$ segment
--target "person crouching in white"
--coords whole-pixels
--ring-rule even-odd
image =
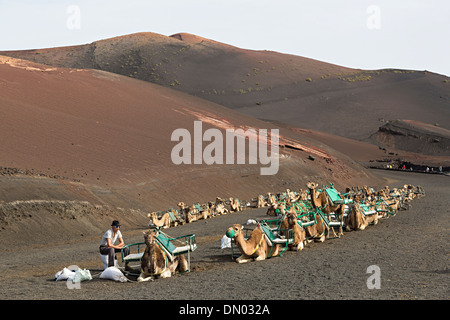
[[[111,228],[106,231],[102,239],[100,247],[100,254],[108,256],[108,267],[115,266],[115,254],[120,251],[125,245],[120,230],[120,224],[118,220],[114,220],[112,223]],[[120,241],[117,245],[115,244],[118,239]]]

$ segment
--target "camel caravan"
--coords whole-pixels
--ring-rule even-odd
[[[220,215],[244,211],[247,207],[262,208],[266,207],[269,218],[260,220],[247,220],[247,226],[234,224],[227,230],[221,241],[228,240],[233,259],[239,263],[264,260],[276,256],[282,256],[287,250],[300,251],[311,242],[323,242],[328,239],[338,238],[344,235],[344,231],[363,230],[370,225],[376,225],[379,220],[393,216],[399,211],[409,209],[411,200],[422,197],[425,193],[422,187],[409,185],[391,190],[388,186],[378,191],[368,187],[347,188],[345,193],[338,192],[333,184],[319,188],[318,184],[309,182],[304,190],[297,192],[288,189],[284,192],[275,194],[259,195],[252,200],[253,204],[233,198],[226,200],[217,196],[215,201],[201,205],[197,203],[189,206],[182,202],[178,203],[179,210],[171,208],[164,212],[153,212],[149,214],[151,230],[144,232],[144,242],[127,245],[121,250],[123,267],[127,275],[136,275],[138,282],[170,277],[174,273],[190,272],[190,255],[197,247],[195,233],[174,238],[166,234],[161,230],[182,224],[207,219]]]
[[[237,198],[230,197],[226,200],[217,196],[215,200],[203,204],[195,203],[189,206],[182,202],[178,202],[178,209],[170,208],[166,211],[161,211],[148,213],[146,217],[150,218],[149,227],[162,228],[166,228],[173,227],[187,223],[191,223],[200,220],[206,220],[216,216],[237,212],[241,212],[251,205],[246,201],[241,201]]]
[[[306,189],[297,193],[289,190],[276,196],[268,193],[267,197],[259,196],[257,202],[257,207],[268,207],[267,215],[275,217],[274,218],[255,221],[253,228],[235,224],[227,230],[224,237],[231,239],[232,257],[239,263],[264,260],[274,256],[281,256],[286,250],[301,251],[309,242],[323,242],[327,239],[338,238],[344,235],[344,231],[363,230],[370,225],[376,225],[380,219],[384,219],[395,215],[398,211],[409,209],[411,200],[425,196],[425,192],[421,186],[404,185],[403,188],[395,188],[391,191],[388,186],[378,191],[366,186],[362,187],[347,188],[346,193],[339,193],[332,184],[319,189],[318,184],[309,182]],[[236,246],[239,251],[236,256]]]

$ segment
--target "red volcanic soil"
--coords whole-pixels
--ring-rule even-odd
[[[353,160],[325,145],[300,134],[280,128],[280,168],[275,176],[260,175],[261,164],[225,164],[174,165],[171,159],[172,148],[179,142],[171,141],[171,133],[177,129],[187,129],[193,134],[194,120],[203,120],[203,131],[209,128],[218,128],[225,135],[225,129],[276,129],[273,124],[257,120],[211,102],[147,82],[102,71],[60,68],[54,68],[8,57],[0,57],[0,116],[2,120],[0,151],[0,198],[6,204],[19,200],[32,202],[23,203],[23,214],[16,216],[5,208],[1,219],[13,225],[19,222],[15,217],[26,220],[39,207],[84,207],[83,203],[69,204],[63,201],[87,201],[86,216],[103,210],[96,205],[104,206],[104,219],[114,212],[125,219],[124,210],[138,210],[129,213],[130,224],[146,220],[145,213],[177,206],[178,202],[192,203],[213,200],[218,196],[225,198],[232,197],[249,200],[259,194],[304,188],[309,179],[323,184],[333,182],[341,189],[349,186],[380,182]],[[41,200],[50,201],[42,205]]]

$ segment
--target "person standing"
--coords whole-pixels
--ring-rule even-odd
[[[115,266],[115,254],[121,250],[125,245],[123,239],[122,235],[120,231],[120,224],[118,220],[114,220],[111,225],[111,228],[105,232],[100,245],[100,254],[108,256],[108,267]],[[115,244],[118,240],[119,244]]]

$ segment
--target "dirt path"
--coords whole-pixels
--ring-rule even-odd
[[[198,248],[191,256],[193,272],[145,283],[118,283],[94,278],[102,271],[97,249],[101,236],[78,242],[11,252],[0,252],[2,279],[0,283],[0,299],[66,299],[129,299],[236,300],[247,299],[253,300],[344,299],[450,299],[448,288],[449,227],[450,177],[412,173],[377,171],[375,173],[387,178],[391,187],[401,186],[405,183],[424,186],[426,197],[413,201],[411,210],[399,212],[396,216],[381,221],[378,225],[368,227],[365,231],[347,232],[342,238],[309,245],[301,252],[286,252],[283,257],[275,257],[265,261],[240,265],[232,261],[229,249],[220,250],[220,240],[226,229],[234,223],[245,224],[248,219],[265,217],[266,209],[248,210],[242,213],[217,217],[206,222],[202,221],[166,230],[168,234],[175,236],[190,233],[196,233]],[[54,282],[53,277],[56,272],[69,265],[77,265],[83,268],[89,268],[94,277],[93,281],[81,282],[81,290],[69,290],[65,282]],[[366,273],[371,265],[380,269],[380,289],[368,289],[367,282],[372,273]],[[145,226],[132,230],[122,230],[127,243],[141,241]]]

